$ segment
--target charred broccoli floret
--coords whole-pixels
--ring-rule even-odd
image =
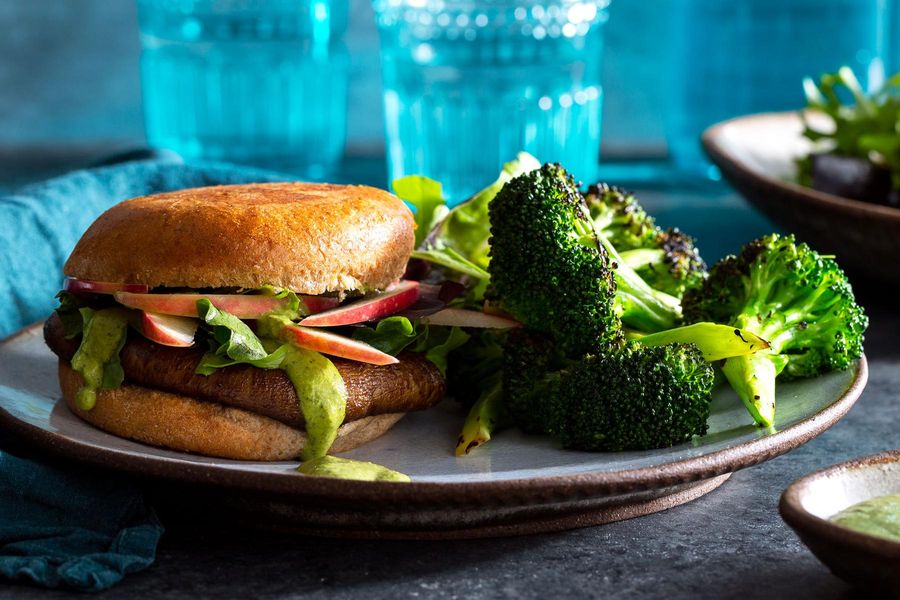
[[[564,354],[583,354],[601,345],[621,339],[620,319],[629,326],[645,332],[661,331],[672,327],[681,314],[678,299],[653,289],[619,256],[615,247],[603,236],[597,234],[585,203],[573,180],[561,166],[548,164],[541,168],[515,178],[505,185],[490,204],[491,234],[491,261],[489,267],[492,289],[489,293],[499,299],[501,306],[530,329],[550,335]]]
[[[765,426],[773,424],[775,409],[775,378],[812,377],[824,372],[847,369],[862,353],[862,344],[868,320],[855,298],[847,277],[833,259],[819,254],[793,237],[771,234],[745,245],[740,255],[725,257],[711,269],[709,277],[701,287],[687,291],[684,300],[684,315],[688,322],[713,320],[751,331],[769,342],[770,350],[749,356],[729,358],[722,367],[724,373],[756,421]]]
[[[621,251],[652,247],[655,245],[658,229],[653,218],[645,212],[632,193],[605,183],[597,183],[589,186],[584,196],[592,219],[596,227]]]
[[[603,183],[599,183],[588,187],[585,197],[595,228],[615,247],[626,264],[635,270],[651,287],[681,299],[687,288],[699,285],[706,278],[707,269],[691,237],[676,229],[664,230],[656,226],[654,218],[647,214],[632,194]]]
[[[609,347],[578,359],[568,360],[555,353],[550,344],[521,333],[507,348],[503,382],[507,408],[512,418],[526,432],[551,434],[566,448],[593,451],[643,450],[670,446],[687,441],[706,432],[714,375],[712,368],[698,348],[690,344],[670,344],[651,347],[632,342],[616,347]]]
[[[551,340],[541,335],[519,330],[510,334],[504,349],[502,368],[502,385],[505,403],[510,417],[519,428],[527,433],[545,433],[547,429],[544,408],[547,399],[558,395],[558,377],[556,373],[569,362],[558,351]]]
[[[561,166],[548,164],[539,169],[516,177],[503,187],[489,206],[491,228],[489,269],[493,294],[498,297],[503,308],[530,329],[550,335],[566,353],[583,354],[598,345],[620,339],[621,333],[615,302],[616,284],[613,266],[605,250],[597,243],[585,204],[572,179]]]

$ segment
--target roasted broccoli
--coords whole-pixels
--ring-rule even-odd
[[[492,289],[488,293],[498,297],[503,308],[530,329],[551,335],[566,353],[581,354],[601,344],[620,339],[621,335],[615,302],[616,286],[613,266],[604,249],[598,245],[583,200],[572,179],[561,166],[548,164],[541,168],[514,178],[503,187],[489,206],[491,228],[489,269]]]
[[[669,329],[681,315],[678,299],[653,289],[618,256],[616,248],[606,238],[595,231],[586,205],[573,180],[560,165],[547,164],[540,169],[518,176],[505,185],[490,204],[491,233],[489,270],[492,288],[489,294],[499,299],[501,306],[530,329],[550,335],[565,354],[583,354],[601,345],[621,339],[619,318],[631,327],[647,332]]]
[[[511,338],[512,343],[507,346],[503,383],[507,408],[512,419],[526,432],[551,434],[566,448],[593,451],[641,450],[671,446],[705,433],[714,379],[713,369],[695,345],[673,344],[649,347],[632,341],[616,348],[607,348],[574,360],[566,360],[546,341],[521,333]]]
[[[676,229],[664,230],[656,226],[655,221],[639,204],[633,195],[615,187],[602,183],[591,185],[585,194],[585,199],[596,229],[600,235],[604,235],[617,250],[625,263],[637,272],[652,288],[680,298],[687,288],[699,285],[706,276],[706,266],[694,244],[693,238]]]
[[[728,358],[723,367],[723,372],[757,422],[764,427],[773,424],[775,409],[775,378],[811,377],[827,371],[843,370],[861,356],[864,333],[868,322],[863,310],[856,302],[848,278],[833,259],[819,254],[793,237],[771,234],[745,245],[740,255],[725,257],[710,270],[710,276],[701,287],[688,291],[684,298],[685,321],[718,321],[752,331],[770,343],[770,350],[744,357]]]

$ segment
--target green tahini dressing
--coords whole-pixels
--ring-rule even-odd
[[[307,442],[301,455],[304,461],[297,470],[301,473],[314,476],[372,481],[395,481],[408,482],[410,477],[375,464],[330,456],[326,454],[335,440],[339,428],[344,422],[348,395],[344,381],[334,364],[320,353],[288,344],[286,353],[280,367],[290,379],[298,397],[306,428]],[[263,342],[269,352],[274,351],[275,347],[271,340],[289,341],[280,334],[284,327],[294,325],[289,315],[273,312],[262,317],[258,322],[258,332],[269,339]]]
[[[303,462],[298,470],[303,474],[322,477],[368,481],[410,482],[409,476],[373,463],[354,460],[332,456],[323,456]]]
[[[840,525],[868,534],[900,542],[900,493],[873,498],[851,506],[831,518],[832,521]]]
[[[86,410],[92,409],[96,402],[96,390],[101,389],[112,389],[121,384],[124,376],[119,360],[119,352],[124,344],[128,325],[126,312],[122,309],[112,308],[97,311],[87,308],[82,308],[83,328],[81,343],[71,362],[71,367],[83,377],[84,385],[76,395],[76,402],[79,408]]]
[[[325,456],[337,436],[337,432],[345,417],[347,394],[346,387],[340,373],[330,360],[317,352],[290,346],[280,367],[289,377],[296,391],[306,425],[307,441],[301,456],[305,460],[313,459]]]

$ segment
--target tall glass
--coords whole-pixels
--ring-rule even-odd
[[[602,97],[601,74],[603,31],[609,0],[498,0],[478,2],[471,0],[373,0],[380,34],[389,175],[392,180],[410,174],[422,174],[441,181],[450,201],[460,201],[495,179],[500,167],[522,149],[545,161],[559,161],[577,177],[588,181],[595,176],[599,153]]]
[[[900,0],[886,0],[887,4],[885,18],[886,44],[889,56],[886,68],[887,74],[891,75],[900,72]]]
[[[142,48],[142,80],[146,136],[153,147],[170,149],[186,157],[231,161],[291,172],[314,178],[322,177],[335,168],[342,154],[345,134],[348,60],[340,38],[347,21],[347,0],[138,0]]]
[[[606,92],[603,109],[602,171],[604,176],[639,177],[639,173],[653,174],[653,165],[665,170],[666,142],[665,115],[670,110],[675,81],[672,75],[673,10],[679,10],[682,0],[614,0],[609,7],[610,19],[606,27],[603,81]]]
[[[756,112],[794,110],[805,105],[802,78],[835,71],[843,65],[851,66],[864,82],[878,86],[883,78],[885,0],[681,0],[676,15],[677,89],[668,127],[670,152],[679,166],[691,171],[708,172],[709,167],[702,154],[699,138],[705,128],[720,120]]]

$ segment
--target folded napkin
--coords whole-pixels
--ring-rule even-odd
[[[163,531],[139,488],[107,473],[94,472],[80,467],[75,470],[41,464],[0,450],[0,576],[47,586],[92,591],[103,590],[119,581],[125,574],[146,568],[153,562],[158,541]],[[131,197],[189,187],[285,179],[278,174],[224,164],[183,164],[178,158],[168,158],[79,171],[19,190],[15,195],[0,196],[0,340],[25,325],[47,317],[56,306],[54,297],[62,282],[62,265],[83,232],[107,207]],[[11,446],[0,430],[0,448],[7,449]]]
[[[100,591],[118,582],[125,574],[143,569],[152,564],[163,529],[136,486],[122,483],[121,479],[80,469],[73,471],[44,465],[0,451],[0,574],[10,579],[30,581],[48,587],[61,587],[86,591]]]
[[[284,176],[265,171],[231,165],[211,163],[186,165],[176,158],[142,161],[94,169],[78,171],[44,182],[24,187],[14,194],[0,197],[0,339],[31,323],[46,317],[56,306],[55,295],[61,284],[63,263],[84,231],[104,211],[114,204],[131,197],[185,188],[234,183],[284,180]]]

